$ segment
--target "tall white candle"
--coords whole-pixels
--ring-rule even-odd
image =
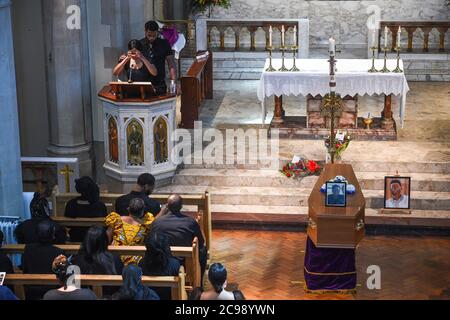
[[[269,47],[272,48],[272,44],[273,30],[272,26],[270,26],[269,29]]]
[[[285,28],[283,24],[282,27],[281,33],[282,39],[281,44],[282,42],[282,47],[286,46],[285,45]]]
[[[370,46],[375,47],[376,47],[376,30],[374,27],[372,34],[372,45]]]
[[[293,39],[293,45],[296,46],[297,46],[297,26],[294,26]]]
[[[384,45],[385,48],[387,48],[387,45],[388,41],[387,43],[388,33],[388,29],[386,25],[385,30]]]
[[[401,27],[400,25],[398,30],[397,37],[397,48],[399,48],[400,50],[401,44]]]
[[[329,46],[330,55],[334,56],[335,54],[335,39],[333,39],[332,36],[329,40],[330,45]]]

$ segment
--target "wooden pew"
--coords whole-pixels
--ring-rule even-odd
[[[211,216],[211,195],[208,191],[203,194],[180,195],[182,196],[184,206],[196,206],[198,209],[197,214],[193,216],[199,224],[205,239],[205,244],[208,251],[208,262],[211,256],[212,227]],[[52,197],[53,211],[53,215],[52,219],[67,227],[89,227],[93,225],[103,225],[104,219],[102,218],[76,218],[76,219],[64,217],[65,206],[68,201],[81,195],[73,193],[53,193]],[[114,210],[114,208],[116,199],[122,195],[120,194],[104,193],[100,195],[100,199],[106,206],[109,214]],[[151,198],[158,201],[162,204],[166,204],[169,194],[152,194]]]
[[[185,274],[186,282],[190,285],[186,287],[189,291],[193,288],[201,286],[201,270],[199,261],[198,240],[199,239],[195,238],[192,247],[171,247],[171,251],[173,256],[185,259],[186,275]],[[112,253],[120,256],[124,255],[141,256],[145,256],[146,248],[143,246],[109,246],[108,250]],[[26,245],[4,245],[0,250],[0,252],[7,254],[23,254]],[[74,255],[78,254],[81,245],[70,244],[72,245],[55,245],[64,251],[66,255]]]
[[[10,285],[14,286],[16,296],[21,300],[25,300],[25,294],[24,285],[43,285],[48,286],[60,285],[55,275],[49,274],[43,274],[39,275],[35,274],[7,274],[5,278],[4,285]],[[185,276],[184,269],[181,265],[178,276],[163,276],[153,277],[143,276],[142,281],[143,285],[157,287],[170,287],[172,294],[172,300],[187,300],[187,296],[185,284]],[[122,286],[122,276],[100,275],[80,275],[79,277],[82,286],[92,286],[93,290],[98,298],[103,297],[103,286]]]

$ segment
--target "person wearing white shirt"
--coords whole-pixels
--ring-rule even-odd
[[[396,179],[395,179],[390,182],[390,188],[392,196],[392,197],[386,200],[386,205],[385,203],[386,208],[399,208],[408,209],[409,207],[409,197],[406,195],[402,194],[402,184],[400,180]]]

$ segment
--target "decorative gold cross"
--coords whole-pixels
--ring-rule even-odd
[[[65,179],[66,193],[70,193],[70,175],[74,173],[74,172],[70,167],[69,165],[66,165],[63,170],[60,170],[60,174],[65,176]]]

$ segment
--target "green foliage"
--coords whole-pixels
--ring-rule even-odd
[[[217,6],[222,7],[228,9],[231,5],[231,0],[193,0],[193,4],[194,8],[195,8],[201,12],[205,12],[209,8]]]

